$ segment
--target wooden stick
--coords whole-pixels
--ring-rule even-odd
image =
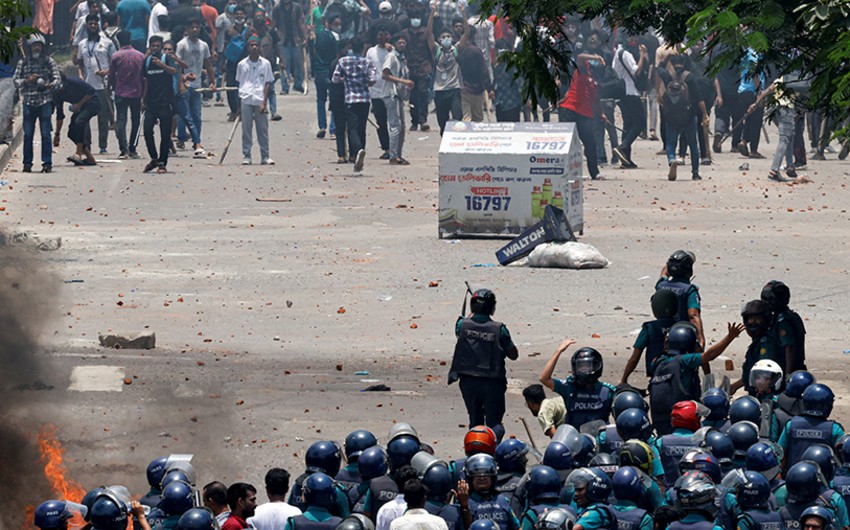
[[[524,417],[520,417],[520,419],[528,435],[529,439],[529,441],[534,449],[537,450],[537,447],[531,432],[527,423]]]

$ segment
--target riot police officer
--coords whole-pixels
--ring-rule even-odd
[[[427,497],[424,508],[428,513],[442,518],[446,523],[448,530],[457,530],[461,528],[461,516],[459,507],[448,502],[453,488],[457,483],[452,481],[451,473],[446,464],[435,457],[423,451],[413,457],[411,464],[416,471],[422,483],[427,489]]]
[[[650,299],[652,312],[656,319],[642,323],[640,332],[633,346],[633,352],[627,363],[618,387],[628,386],[628,378],[634,371],[645,352],[645,369],[647,377],[651,378],[654,370],[654,360],[664,352],[665,338],[670,329],[677,321],[678,306],[679,302],[676,293],[669,289],[663,288],[656,291]]]
[[[457,339],[449,375],[449,384],[459,380],[459,385],[469,418],[469,427],[477,425],[485,425],[493,429],[500,441],[504,434],[502,422],[505,411],[505,395],[507,384],[505,358],[517,360],[518,352],[505,325],[492,319],[496,306],[496,298],[494,293],[488,289],[479,289],[472,296],[470,306],[472,313],[469,317],[460,316],[456,324],[456,333]]]
[[[162,492],[160,487],[161,483],[168,459],[167,457],[159,457],[150,462],[146,470],[146,475],[147,481],[151,489],[138,501],[142,504],[154,508],[159,504]]]
[[[330,509],[336,502],[336,491],[333,480],[327,475],[318,471],[309,475],[302,483],[303,497],[306,508],[302,514],[291,518],[286,523],[285,530],[334,530],[342,522],[342,518],[332,515]]]
[[[731,388],[733,393],[743,387],[751,396],[756,394],[755,388],[750,385],[750,371],[755,363],[763,359],[771,360],[777,363],[785,374],[785,357],[781,347],[775,337],[770,332],[770,327],[772,320],[772,312],[769,305],[761,300],[753,300],[745,304],[741,314],[745,328],[752,341],[747,350],[742,370],[742,376],[740,380],[733,383]]]
[[[770,306],[773,313],[773,319],[771,327],[771,331],[783,349],[786,373],[790,373],[799,370],[806,370],[805,357],[805,337],[806,331],[802,318],[794,311],[788,307],[790,300],[790,290],[786,284],[777,280],[772,280],[766,284],[762,290],[760,298]]]
[[[369,430],[358,429],[348,434],[345,439],[343,444],[343,448],[346,461],[346,466],[339,471],[334,478],[336,482],[343,485],[346,491],[355,486],[361,482],[357,465],[357,461],[362,452],[370,447],[377,445],[377,439]]]
[[[312,444],[305,454],[306,470],[295,479],[287,503],[299,509],[304,512],[307,508],[302,495],[302,483],[310,476],[315,473],[320,472],[332,477],[337,475],[341,466],[341,454],[338,445],[331,441],[320,441]],[[332,505],[331,510],[336,516],[345,517],[350,513],[345,491],[341,488],[336,490],[337,501]]]
[[[672,523],[668,526],[668,530],[723,530],[714,519],[718,509],[717,503],[718,492],[709,477],[705,474],[692,472],[678,479],[675,485],[676,507],[684,513],[684,517],[680,520]]]
[[[622,530],[651,530],[655,526],[651,513],[638,506],[644,496],[644,486],[641,479],[641,472],[635,468],[626,465],[615,472],[612,481],[612,486],[615,502],[610,506],[615,512],[618,522],[618,528]]]
[[[831,447],[844,435],[844,428],[837,422],[829,419],[834,401],[834,394],[828,386],[821,384],[812,384],[803,392],[802,401],[802,413],[794,417],[784,427],[777,444],[784,449],[783,466],[784,470],[801,461],[803,452],[813,443],[823,443]]]
[[[736,487],[735,496],[741,511],[737,518],[737,530],[768,530],[781,528],[782,519],[778,512],[769,509],[770,487],[766,478],[757,472],[748,470],[744,474],[744,481]]]
[[[569,512],[575,517],[575,512],[569,504],[563,504],[559,500],[562,482],[556,470],[546,465],[537,465],[529,471],[526,489],[529,506],[521,518],[521,530],[533,530],[537,522],[543,514],[550,510],[557,508],[563,509]]]
[[[500,530],[519,530],[519,522],[511,508],[508,500],[496,490],[497,465],[493,457],[486,454],[479,454],[471,457],[465,463],[465,472],[467,479],[459,482],[457,487],[458,499],[464,524],[467,528],[471,527],[473,521],[477,519],[488,519],[496,523]]]
[[[50,500],[44,502],[37,507],[34,513],[34,525],[41,530],[66,530],[68,526],[68,522],[75,514],[84,515],[89,511],[84,505],[62,500]]]
[[[568,480],[574,487],[574,501],[579,510],[579,518],[572,530],[595,530],[600,529],[613,530],[619,527],[615,513],[606,503],[612,492],[612,485],[611,480],[600,468],[582,468],[571,474]]]
[[[676,322],[689,322],[696,328],[699,347],[698,351],[702,351],[705,345],[705,339],[701,314],[700,296],[698,287],[691,282],[695,260],[695,255],[691,252],[683,250],[677,250],[669,257],[656,285],[656,290],[665,289],[673,291],[678,298]]]
[[[746,461],[746,469],[749,471],[754,471],[763,475],[768,482],[769,487],[778,507],[785,506],[787,499],[787,489],[785,485],[785,481],[779,477],[780,467],[780,461],[773,444],[759,442],[752,446],[747,450]]]
[[[702,395],[701,401],[709,411],[707,416],[703,418],[702,425],[715,429],[723,433],[727,432],[731,424],[730,420],[728,419],[730,406],[728,394],[722,389],[718,388],[709,388]]]

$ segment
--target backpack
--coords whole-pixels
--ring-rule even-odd
[[[247,43],[246,37],[248,29],[247,27],[243,29],[242,34],[238,34],[232,37],[225,50],[225,56],[227,60],[234,63],[238,63],[241,59]]]
[[[675,72],[671,74],[671,80],[665,86],[665,90],[662,99],[663,116],[666,122],[676,128],[683,128],[693,116],[688,86],[686,82],[689,72],[684,72],[680,80],[678,76]]]
[[[621,99],[626,96],[625,81],[617,76],[613,69],[609,66],[598,65],[592,67],[592,76],[597,81],[598,91],[600,99],[613,99],[611,100]]]
[[[620,62],[628,76],[631,78],[638,92],[642,93],[647,91],[648,85],[648,76],[647,72],[648,68],[644,68],[635,78],[626,66],[623,60],[623,54],[625,50],[621,49],[617,55]]]

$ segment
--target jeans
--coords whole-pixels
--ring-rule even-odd
[[[237,63],[226,61],[225,84],[226,82],[226,87],[238,88],[238,84],[236,81],[236,77]],[[237,90],[227,91],[227,100],[231,113],[235,115],[239,110],[239,98]]]
[[[90,120],[100,112],[101,105],[97,99],[92,99],[78,111],[73,113],[71,117],[68,129],[68,137],[76,144],[82,144],[86,148],[91,148],[91,137]]]
[[[794,147],[794,161],[796,166],[806,165],[807,161],[806,147],[804,138],[805,120],[805,114],[797,114],[795,124]]]
[[[174,111],[171,105],[163,105],[159,106],[146,108],[143,126],[144,137],[149,156],[152,161],[157,160],[159,167],[166,167],[171,143],[171,128],[174,115]],[[159,122],[160,142],[158,155],[154,133],[154,126]]]
[[[201,94],[197,92],[194,88],[188,88],[184,94],[178,95],[175,99],[175,109],[178,116],[178,140],[184,142],[187,140],[186,128],[188,127],[194,146],[201,144],[202,102]]]
[[[794,165],[794,140],[796,124],[796,110],[786,107],[779,107],[775,114],[775,120],[778,126],[779,132],[779,137],[771,166],[771,171],[779,171],[784,157],[787,169],[793,169]]]
[[[603,115],[608,119],[607,123],[600,118],[595,120],[595,135],[596,151],[599,162],[607,163],[608,159],[606,154],[605,145],[605,134],[607,133],[611,149],[618,147],[618,141],[617,130],[614,124],[614,111],[615,105],[613,100],[608,99],[600,101],[601,110]]]
[[[336,141],[337,154],[339,158],[352,158],[356,153],[347,156],[346,146],[347,132],[347,112],[343,109],[338,110],[332,110],[331,115],[332,123],[335,123],[337,128]]]
[[[427,124],[428,115],[429,93],[431,83],[430,74],[423,76],[411,76],[411,80],[415,83],[410,95],[410,105],[411,125],[419,126]]]
[[[620,150],[631,160],[631,145],[639,136],[645,125],[645,121],[643,105],[642,101],[639,96],[633,96],[627,95],[622,98],[619,103],[623,120],[623,133],[619,145]]]
[[[764,108],[760,105],[754,112],[749,115],[745,121],[742,132],[742,141],[748,143],[750,151],[758,151],[759,144],[764,115]],[[751,91],[747,91],[739,94],[739,102],[743,111],[742,116],[745,114],[750,105],[756,101],[756,93]]]
[[[649,126],[649,131],[656,131],[658,114],[658,109],[656,89],[653,86],[647,94],[647,102]]]
[[[389,133],[387,119],[387,111],[382,98],[373,98],[371,110],[376,122],[378,139],[382,150],[387,152],[389,149]]]
[[[584,148],[584,152],[589,174],[591,178],[596,178],[599,174],[597,153],[596,150],[596,130],[594,118],[588,117],[577,113],[570,109],[563,108],[559,110],[559,120],[562,116],[566,122],[571,122],[575,123],[578,134]]]
[[[280,45],[279,55],[283,58],[287,73],[291,75],[293,79],[293,90],[297,92],[303,92],[304,82],[303,59],[302,50],[301,46],[288,46]],[[281,82],[282,88],[285,93],[289,92],[288,81],[286,75],[281,75]]]
[[[317,108],[318,129],[325,130],[328,128],[327,119],[327,111],[326,111],[330,81],[329,76],[323,72],[315,72],[315,81]],[[334,133],[333,114],[331,117],[331,132]]]
[[[366,145],[366,126],[370,105],[369,101],[368,102],[354,103],[346,104],[346,112],[347,130],[349,138],[349,157],[354,157],[361,149],[365,151]]]
[[[253,131],[254,125],[256,122],[257,140],[260,150],[261,160],[269,159],[269,114],[260,112],[260,105],[250,105],[243,102],[241,108],[242,130],[242,148],[243,158],[250,159],[253,142]]]
[[[698,175],[700,162],[698,151],[698,144],[696,136],[698,125],[698,116],[692,116],[682,128],[672,126],[668,121],[665,127],[665,148],[667,157],[668,165],[676,160],[676,148],[678,139],[681,134],[684,134],[691,154],[691,163],[692,175]]]
[[[112,104],[108,90],[97,90],[100,101],[100,109],[97,115],[99,149],[107,149],[108,138],[113,118]]]
[[[460,121],[463,117],[460,89],[449,89],[451,90],[435,91],[435,111],[440,130],[441,137],[450,115],[455,120]]]
[[[391,97],[389,98],[383,98],[382,102],[386,109],[386,113],[389,132],[389,152],[391,159],[401,158],[405,136],[404,109],[404,101],[397,97]]]
[[[140,121],[140,108],[141,98],[126,98],[119,96],[115,96],[116,112],[116,133],[118,140],[120,153],[125,154],[129,152],[135,153],[138,138]],[[130,112],[131,124],[131,131],[129,146],[127,142],[127,114],[128,108]]]
[[[33,164],[34,152],[33,146],[35,131],[35,122],[39,119],[39,124],[41,136],[41,158],[43,166],[52,166],[52,140],[51,136],[52,128],[52,120],[53,104],[48,102],[39,106],[23,105],[23,125],[24,137],[23,148],[24,154],[23,165],[30,168]]]

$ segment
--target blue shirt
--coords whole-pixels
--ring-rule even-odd
[[[684,524],[702,522],[710,520],[698,514],[690,513],[692,514],[687,514],[684,518],[679,521]],[[722,527],[715,524],[713,530],[724,530]]]
[[[151,12],[150,3],[146,0],[120,0],[117,6],[116,11],[120,19],[120,29],[130,31],[132,41],[144,41],[147,37],[148,24],[147,17],[149,17]]]
[[[741,70],[740,83],[738,89],[738,93],[750,91],[751,92],[756,92],[755,80],[750,71],[756,64],[759,59],[759,55],[752,49],[748,49],[746,57],[743,58],[741,64]],[[765,86],[765,78],[763,74],[759,74],[759,91],[764,90]]]
[[[610,525],[611,521],[606,511],[600,506],[604,506],[597,503],[589,506],[580,511],[579,517],[577,523],[582,525],[585,530],[593,530],[606,528]]]

